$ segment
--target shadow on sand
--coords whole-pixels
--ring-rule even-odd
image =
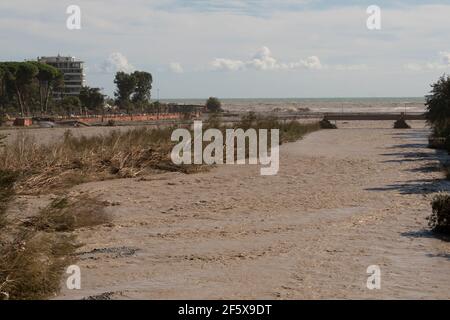
[[[421,164],[415,168],[403,169],[406,171],[419,173],[440,172],[444,163],[450,159],[447,153],[443,151],[427,149],[427,142],[428,130],[418,130],[390,133],[390,135],[403,140],[408,140],[408,142],[394,145],[389,147],[389,149],[395,149],[395,152],[382,153],[381,155],[388,158],[381,163],[398,163],[413,162]],[[364,189],[370,191],[397,191],[401,194],[429,194],[441,191],[450,191],[450,181],[445,179],[443,174],[442,178],[434,179],[420,179],[410,180],[378,187]]]
[[[445,180],[439,179],[418,179],[416,180],[409,180],[401,183],[391,184],[381,187],[367,188],[364,190],[373,191],[397,191],[401,194],[407,195],[410,194],[428,194],[435,193],[441,191],[450,190],[450,182]]]
[[[382,160],[383,163],[394,163],[415,162],[421,165],[414,168],[404,169],[406,171],[419,173],[440,172],[445,163],[449,162],[450,158],[447,152],[440,150],[436,150],[426,149],[428,146],[427,140],[428,130],[416,130],[412,131],[393,133],[395,139],[409,140],[410,142],[393,145],[388,149],[395,149],[395,152],[385,153],[381,154],[389,159]],[[418,179],[410,180],[384,186],[365,189],[371,191],[397,191],[401,194],[430,194],[442,191],[450,191],[450,182],[442,174],[442,178]],[[450,242],[450,236],[445,234],[440,233],[425,229],[416,231],[412,231],[401,233],[401,236],[412,238],[422,238],[439,239],[443,241]],[[428,253],[427,257],[435,257],[444,258],[450,260],[450,253],[444,253],[434,254]]]
[[[423,238],[432,239],[436,238],[441,240],[443,241],[450,242],[450,235],[448,235],[441,233],[425,229],[421,229],[423,230],[405,232],[401,233],[400,234],[405,237],[410,238]]]
[[[438,254],[427,254],[426,256],[433,258],[442,258],[446,259],[450,261],[450,254],[446,253],[440,253]]]

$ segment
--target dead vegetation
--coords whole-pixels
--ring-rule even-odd
[[[74,236],[55,233],[37,232],[31,232],[29,233],[24,233],[6,248],[2,248],[0,253],[1,257],[0,266],[0,283],[3,283],[1,290],[3,299],[19,300],[30,299],[41,299],[49,297],[58,292],[62,273],[64,272],[64,268],[71,263],[71,254],[75,251]]]
[[[13,172],[2,170],[0,170],[0,231],[6,224],[6,210],[8,205],[14,194],[13,187],[15,182],[17,178],[17,174]]]
[[[45,193],[49,191],[54,192],[58,189],[64,189],[84,182],[116,178],[134,177],[148,169],[168,169],[189,172],[189,168],[179,168],[171,166],[170,155],[172,144],[170,140],[171,128],[153,130],[146,128],[137,128],[125,132],[115,131],[108,134],[89,137],[74,137],[70,131],[66,132],[63,140],[49,145],[42,145],[31,136],[19,135],[15,142],[6,146],[0,154],[0,166],[5,169],[21,173],[21,180],[15,184],[15,191],[20,194],[34,194]]]
[[[8,224],[4,212],[15,194],[39,195],[49,193],[62,195],[72,186],[91,181],[119,178],[133,177],[154,171],[175,171],[189,173],[206,170],[208,166],[198,165],[174,165],[169,157],[175,143],[170,141],[173,128],[150,129],[143,127],[124,132],[114,131],[107,134],[90,137],[74,137],[70,131],[66,132],[63,139],[48,145],[41,144],[32,137],[22,134],[15,141],[0,148],[0,225],[0,229]],[[109,222],[110,218],[104,211],[105,204],[99,200],[84,196],[72,197],[62,196],[53,201],[35,216],[26,221],[16,225],[8,225],[13,232],[7,235],[0,233],[0,299],[40,299],[50,297],[58,292],[62,273],[65,267],[71,263],[77,248],[76,238],[71,232],[79,228],[90,227]],[[308,133],[320,129],[319,123],[301,124],[296,121],[283,122],[270,118],[262,118],[249,114],[233,127],[245,129],[280,129],[280,143],[298,140]],[[226,128],[218,118],[211,120],[206,127]]]
[[[107,134],[88,137],[74,137],[70,131],[66,132],[62,140],[48,145],[43,145],[30,136],[23,134],[18,136],[15,142],[7,145],[0,151],[0,166],[6,172],[16,172],[19,177],[14,185],[14,191],[18,194],[26,194],[31,195],[62,192],[68,188],[81,183],[110,179],[135,177],[153,170],[193,173],[208,169],[201,165],[174,165],[169,156],[175,143],[171,142],[170,138],[174,128],[168,128],[151,129],[144,127],[124,131],[113,131]],[[309,132],[320,129],[318,123],[302,124],[296,121],[282,122],[272,118],[262,118],[250,113],[233,127],[246,130],[250,128],[259,129],[280,129],[280,143],[298,140]],[[222,125],[219,120],[215,119],[207,125],[214,126],[223,130],[228,127]]]
[[[320,124],[316,122],[306,123],[301,123],[295,120],[291,121],[281,121],[275,118],[271,117],[262,117],[258,116],[254,113],[250,112],[250,113],[243,117],[234,127],[235,129],[240,128],[246,130],[252,128],[257,130],[262,129],[272,130],[270,129],[278,129],[280,133],[280,143],[292,142],[298,140],[302,138],[307,134],[311,132],[316,131],[320,129]]]
[[[99,225],[110,221],[110,217],[104,210],[105,204],[98,199],[85,196],[81,197],[69,198],[68,197],[58,198],[50,203],[46,208],[42,209],[39,215],[30,219],[26,224],[27,227],[31,227],[37,231],[54,232],[70,232],[79,228],[88,227]]]
[[[53,192],[58,189],[65,189],[74,185],[89,181],[108,179],[116,177],[131,177],[137,175],[145,168],[150,168],[168,160],[170,134],[168,130],[151,130],[143,128],[122,132],[115,131],[107,135],[77,138],[67,131],[62,141],[47,145],[42,145],[31,136],[19,135],[15,142],[5,147],[0,155],[0,166],[6,170],[21,172],[21,181],[14,186],[18,194],[35,194]]]
[[[84,227],[90,227],[109,222],[110,218],[104,211],[105,204],[96,199],[85,196],[65,197],[54,200],[46,207],[40,210],[39,214],[22,224],[13,239],[7,240],[3,239],[0,249],[0,299],[44,299],[56,294],[59,290],[60,280],[66,266],[73,263],[75,250],[81,245],[77,243],[75,236],[69,232]]]
[[[287,120],[283,121],[273,117],[268,117],[260,116],[253,112],[250,112],[245,115],[237,122],[232,125],[223,124],[221,121],[220,115],[212,113],[203,129],[215,128],[221,130],[224,135],[226,129],[242,129],[244,130],[253,129],[257,130],[261,129],[265,129],[269,130],[269,137],[270,135],[270,130],[274,129],[278,129],[280,134],[280,144],[299,140],[309,133],[315,131],[320,130],[320,124],[317,122],[301,123],[295,120]]]
[[[4,144],[3,140],[6,139],[6,135],[0,134],[0,147],[4,146]]]

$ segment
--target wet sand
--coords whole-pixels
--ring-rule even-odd
[[[59,299],[77,299],[100,295],[114,299],[305,299],[325,298],[338,299],[374,298],[413,299],[450,298],[450,243],[436,238],[427,229],[426,217],[430,212],[430,201],[434,192],[450,189],[439,169],[439,160],[447,156],[426,148],[427,131],[424,122],[417,121],[412,130],[392,130],[392,122],[367,122],[339,123],[340,130],[314,132],[301,141],[283,145],[280,150],[280,170],[277,176],[260,176],[258,166],[222,166],[205,173],[190,175],[168,173],[140,178],[90,183],[73,188],[72,193],[86,192],[121,204],[106,208],[113,216],[113,225],[78,230],[78,237],[85,245],[79,249],[78,263],[82,273],[82,290],[69,291],[63,286]],[[369,265],[378,265],[381,269],[381,290],[368,290],[366,269]]]

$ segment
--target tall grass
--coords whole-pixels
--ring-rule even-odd
[[[21,194],[36,194],[48,192],[56,192],[81,183],[107,179],[133,177],[151,170],[178,171],[186,173],[196,172],[206,168],[196,165],[174,165],[169,156],[175,143],[169,140],[174,129],[169,127],[165,128],[153,129],[143,127],[124,131],[112,131],[106,134],[89,137],[74,137],[70,131],[66,132],[62,140],[48,145],[43,145],[30,136],[24,134],[18,135],[15,142],[4,146],[0,151],[0,168],[8,172],[15,172],[21,177],[14,185],[14,190]],[[246,129],[250,128],[259,129],[280,129],[280,143],[294,141],[301,138],[309,132],[320,129],[319,123],[302,124],[296,121],[282,122],[272,118],[262,118],[250,113],[232,127]],[[220,119],[216,118],[206,124],[205,128],[214,127],[224,130],[228,127],[221,124]]]
[[[13,172],[5,170],[0,170],[0,232],[6,225],[6,210],[9,203],[12,198],[13,198],[14,194],[13,186],[17,178],[17,174]]]
[[[90,137],[74,137],[70,131],[66,132],[62,141],[46,145],[41,144],[32,137],[23,134],[18,136],[15,142],[4,147],[0,154],[0,166],[5,170],[20,172],[21,177],[20,182],[15,187],[19,193],[35,194],[50,191],[54,191],[60,188],[64,189],[73,185],[89,181],[107,179],[117,177],[134,177],[145,169],[157,169],[163,163],[171,164],[169,156],[171,148],[170,136],[172,132],[170,128],[154,130],[140,128],[130,130],[125,132],[113,131],[107,134]]]
[[[99,200],[85,196],[73,198],[63,197],[55,200],[46,207],[40,210],[37,216],[32,218],[19,227],[19,230],[12,240],[3,240],[0,247],[0,299],[43,299],[56,294],[59,290],[60,281],[66,266],[72,263],[75,251],[79,246],[74,235],[69,232],[84,227],[90,227],[110,222],[110,217],[104,212],[104,204]]]
[[[292,142],[298,140],[302,138],[307,134],[311,132],[316,131],[321,129],[319,122],[301,123],[295,120],[291,121],[281,121],[273,117],[265,117],[259,116],[252,112],[251,112],[241,118],[243,119],[232,126],[236,129],[239,128],[246,130],[252,128],[257,129],[278,129],[280,132],[280,143]]]
[[[22,233],[14,242],[0,250],[0,300],[4,299],[19,300],[40,299],[47,298],[56,294],[59,290],[60,281],[65,267],[72,262],[72,254],[76,251],[75,238],[73,235],[67,234],[36,232]]]
[[[0,147],[3,146],[4,146],[4,140],[6,139],[6,135],[0,134]]]
[[[46,208],[42,210],[38,216],[34,217],[27,221],[26,225],[38,231],[53,232],[70,232],[80,228],[93,226],[103,224],[110,221],[111,217],[104,211],[105,204],[98,199],[85,196],[80,196],[76,198],[61,197],[53,200]]]

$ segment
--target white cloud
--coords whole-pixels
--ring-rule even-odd
[[[260,48],[254,56],[252,60],[248,61],[245,63],[248,67],[253,68],[260,70],[274,70],[279,69],[282,67],[272,55],[270,49],[264,46],[265,47]]]
[[[220,70],[235,71],[239,70],[244,69],[245,65],[244,61],[227,59],[219,58],[217,58],[210,62],[211,69],[216,70]]]
[[[169,68],[171,72],[180,74],[184,72],[184,70],[181,64],[177,62],[173,62],[169,64]]]
[[[36,0],[0,1],[0,39],[9,46],[1,46],[0,60],[20,60],[33,58],[37,55],[53,55],[59,53],[80,57],[93,72],[88,75],[89,82],[110,92],[114,90],[113,78],[98,69],[111,52],[121,51],[118,44],[140,69],[150,71],[163,70],[154,76],[161,90],[179,97],[209,96],[213,92],[220,96],[297,96],[376,95],[417,95],[427,90],[431,75],[427,74],[410,77],[403,66],[410,61],[410,68],[433,68],[449,64],[437,57],[423,60],[429,52],[450,51],[441,45],[450,43],[449,23],[450,5],[419,5],[389,6],[383,9],[383,29],[376,32],[368,31],[365,25],[366,16],[365,9],[354,1],[341,5],[333,3],[324,8],[312,6],[296,10],[276,10],[264,7],[263,15],[238,13],[234,10],[196,10],[189,5],[178,6],[175,0],[133,0],[127,3],[119,0],[77,0],[82,9],[82,30],[75,32],[65,29],[65,1],[40,0],[36,7]],[[320,68],[327,72],[317,72],[317,77],[308,77],[305,72],[271,72],[265,77],[255,77],[252,72],[231,74],[227,78],[215,73],[192,72],[190,84],[168,78],[170,62],[178,60],[181,55],[184,69],[204,71],[205,63],[216,57],[222,57],[211,62],[211,68],[221,70],[242,70],[257,67],[246,65],[249,60],[263,69]],[[273,55],[246,55],[262,44],[273,49]],[[370,66],[371,76],[361,72],[348,72],[365,68],[364,64]],[[260,0],[247,2],[250,9]],[[442,70],[431,69],[436,78]],[[269,6],[275,1],[261,0]],[[318,57],[319,65],[310,56]],[[354,86],[347,85],[353,79]],[[209,2],[198,0],[199,4]],[[243,56],[235,55],[243,51]],[[280,0],[287,3],[292,0]]]
[[[294,62],[281,62],[274,57],[268,47],[264,46],[257,51],[250,60],[246,61],[221,58],[217,58],[210,62],[210,66],[212,70],[237,71],[248,69],[261,70],[261,71],[278,70],[296,70],[300,69],[315,70],[323,70],[323,69],[339,71],[356,71],[367,70],[368,66],[365,64],[351,64],[347,65],[343,64],[331,65],[324,65],[318,56],[314,55]]]
[[[320,59],[316,56],[310,56],[304,60],[300,60],[300,61],[289,65],[291,69],[296,68],[316,69],[317,70],[324,68],[324,66],[322,66]]]
[[[361,64],[345,65],[339,64],[334,66],[334,69],[338,71],[362,71],[367,70],[370,68],[365,64]]]
[[[107,60],[102,63],[99,70],[105,73],[112,73],[120,71],[127,72],[127,73],[132,72],[135,70],[134,66],[130,64],[128,60],[123,54],[118,52],[111,53]]]
[[[311,56],[303,60],[303,59],[296,62],[284,63],[277,60],[272,54],[268,47],[264,46],[257,51],[250,60],[245,61],[222,58],[217,58],[210,62],[210,67],[214,70],[218,70],[237,71],[247,69],[252,69],[264,71],[273,70],[290,70],[303,68],[304,69],[322,69],[323,67],[318,56]]]
[[[450,66],[450,52],[440,52],[441,57],[442,61],[443,64],[447,66]]]
[[[444,70],[450,68],[450,52],[442,51],[440,53],[439,51],[440,60],[426,62],[422,63],[416,62],[408,63],[404,65],[404,68],[411,71],[421,71],[440,70]]]

